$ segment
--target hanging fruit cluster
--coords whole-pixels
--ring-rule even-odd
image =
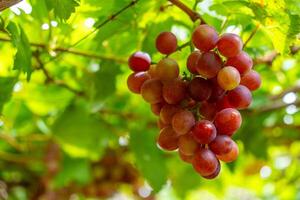
[[[156,64],[152,64],[150,56],[143,52],[137,52],[129,57],[129,66],[134,72],[128,77],[127,84],[131,92],[141,94],[144,100],[150,104],[152,112],[159,117],[158,122],[160,133],[157,139],[157,143],[163,150],[172,151],[177,150],[181,159],[186,162],[191,163],[196,171],[203,177],[209,179],[215,178],[220,172],[220,160],[226,162],[235,161],[239,153],[238,147],[231,137],[241,126],[242,118],[238,110],[246,109],[251,104],[252,98],[251,92],[259,88],[261,83],[260,75],[252,69],[253,62],[247,53],[243,51],[243,44],[239,36],[231,33],[226,33],[220,36],[213,27],[206,25],[199,25],[192,34],[192,43],[197,49],[188,56],[186,64],[191,76],[180,77],[179,66],[175,60],[167,56]],[[176,36],[170,32],[163,32],[156,38],[156,47],[159,52],[166,55],[170,55],[178,49]]]

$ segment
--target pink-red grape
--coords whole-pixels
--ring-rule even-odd
[[[211,84],[206,80],[202,78],[198,77],[196,77],[189,83],[188,88],[189,96],[193,99],[197,101],[204,101],[209,99],[212,92]]]
[[[149,55],[150,54],[148,54],[144,52],[138,51],[131,55],[128,61],[128,64],[131,69],[132,70],[136,72],[145,71],[147,71],[149,68],[151,63],[151,59]]]
[[[134,93],[139,94],[141,92],[141,88],[142,86],[145,81],[150,79],[151,78],[149,74],[146,72],[136,72],[138,73],[133,73],[128,77],[127,81],[127,85],[130,91]]]
[[[241,85],[242,85],[246,86],[249,90],[253,91],[258,89],[261,85],[261,78],[259,74],[255,71],[254,70],[250,70],[250,71],[244,74],[241,79]]]
[[[234,141],[228,136],[226,135],[218,135],[209,145],[210,150],[217,155],[221,155],[229,153],[232,150]]]
[[[233,57],[239,54],[242,50],[243,44],[239,36],[235,34],[229,33],[224,33],[220,38],[217,44],[217,47],[219,51],[223,56],[228,57]]]
[[[212,51],[208,52],[206,52],[201,55],[197,64],[196,68],[199,74],[200,75],[205,78],[209,79],[215,77],[221,69],[223,65],[223,64],[222,60],[219,55]]]
[[[216,103],[203,102],[200,107],[199,109],[199,113],[206,119],[208,120],[212,120],[214,119],[216,114],[218,110],[217,111],[217,107]]]
[[[196,123],[194,127],[193,126],[192,133],[194,138],[198,143],[203,144],[208,144],[214,140],[217,134],[217,131],[215,125],[211,122],[207,120],[202,120],[197,122]]]
[[[234,108],[239,109],[243,109],[248,108],[252,101],[252,95],[250,90],[246,87],[242,85],[241,85],[236,88],[235,89],[228,92],[228,100],[231,106],[232,105]]]
[[[219,72],[217,77],[218,83],[221,88],[225,90],[231,90],[235,88],[239,85],[240,81],[240,74],[236,68],[229,66],[222,68]]]
[[[163,54],[167,54],[167,55],[172,53],[176,51],[177,47],[177,39],[175,35],[171,32],[161,32],[156,39],[156,47],[159,52]]]
[[[242,75],[246,73],[250,70],[251,70],[252,66],[253,66],[253,62],[251,58],[246,52],[242,51],[237,55],[233,57],[229,58],[225,64],[225,66],[232,66],[236,68],[240,73]]]
[[[176,113],[182,110],[181,108],[175,105],[169,105],[167,104],[163,106],[160,113],[160,119],[161,119],[163,123],[167,124],[171,124],[172,120],[172,119],[175,114]]]
[[[187,64],[186,64],[189,71],[193,74],[198,74],[197,69],[197,64],[201,56],[201,52],[197,50],[193,52],[189,55],[189,56],[187,60]]]
[[[214,28],[210,26],[204,24],[197,27],[194,31],[192,35],[192,41],[193,43],[196,47],[197,48],[203,52],[205,52],[209,51],[215,47],[219,38],[218,35],[218,34]]]
[[[156,79],[150,79],[146,81],[145,81],[142,86],[141,89],[141,94],[145,101],[151,104],[153,104],[158,103],[163,101],[162,94],[162,88],[163,86],[160,80]]]
[[[237,145],[233,140],[233,145],[232,149],[229,153],[221,155],[217,155],[218,159],[219,159],[227,163],[232,162],[236,160],[239,154],[239,150]]]
[[[193,156],[198,148],[199,148],[199,144],[196,142],[191,134],[186,134],[179,137],[179,142],[178,144],[179,148],[179,152],[180,152],[184,155],[189,156]]]
[[[192,163],[195,170],[203,177],[210,176],[214,173],[215,173],[218,168],[219,164],[219,162],[217,158],[213,152],[208,149],[206,149],[202,148],[198,150],[194,156],[193,161]]]
[[[240,128],[242,120],[242,118],[238,110],[237,110],[233,108],[226,108],[217,113],[215,119],[214,123],[217,129],[218,133],[218,134],[222,134],[226,135],[231,136]]]
[[[178,147],[178,136],[177,138],[176,134],[172,128],[172,127],[168,126],[170,127],[166,127],[161,130],[157,141],[158,145],[163,149],[167,151],[172,151],[177,149]]]
[[[187,110],[183,110],[174,114],[173,118],[172,119],[172,126],[174,130],[177,134],[178,135],[183,135],[189,132],[195,124],[195,119],[193,113]]]
[[[186,96],[187,90],[186,92],[187,85],[183,80],[176,78],[178,79],[173,79],[169,81],[164,82],[163,87],[163,96],[165,101],[169,104],[177,104],[181,102]]]
[[[161,60],[160,60],[156,67],[156,73],[158,78],[162,80],[171,80],[177,78],[179,75],[179,67],[177,63],[174,59],[170,58],[165,58]]]

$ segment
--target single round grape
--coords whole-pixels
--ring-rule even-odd
[[[229,153],[232,150],[234,141],[228,136],[226,135],[218,135],[209,145],[210,150],[217,155],[221,155]]]
[[[127,80],[127,85],[130,91],[134,93],[139,94],[141,92],[141,88],[144,82],[150,79],[151,78],[147,72],[136,72],[138,73],[133,73],[130,75],[129,76]]]
[[[170,58],[165,58],[161,60],[160,60],[156,67],[156,72],[158,77],[162,80],[171,80],[177,78],[179,75],[179,67],[177,63],[174,59]]]
[[[151,104],[153,104],[158,103],[163,101],[162,94],[162,86],[163,86],[160,80],[156,79],[150,79],[146,81],[145,81],[142,86],[141,89],[141,94],[145,101]]]
[[[160,130],[170,125],[163,123],[161,119],[159,118],[157,122],[157,125]]]
[[[176,51],[177,47],[177,39],[175,35],[171,32],[161,32],[156,39],[156,47],[159,52],[163,54],[167,54],[167,55],[172,53]]]
[[[217,113],[215,119],[214,123],[217,129],[218,133],[218,134],[222,134],[226,135],[231,136],[240,128],[242,122],[242,118],[238,110],[237,110],[233,108],[226,108]]]
[[[139,51],[134,53],[129,57],[128,64],[131,70],[136,71],[134,72],[147,71],[149,68],[151,63],[151,59],[149,55],[150,54],[148,54],[144,52]]]
[[[156,65],[151,65],[148,71],[148,73],[152,79],[157,78],[158,78],[158,76],[156,70]]]
[[[215,125],[211,122],[207,120],[201,120],[197,122],[196,123],[191,132],[192,132],[194,138],[198,143],[203,144],[208,144],[214,140],[217,134],[217,131]]]
[[[217,43],[217,47],[219,51],[223,56],[228,57],[233,57],[237,55],[241,52],[243,47],[243,43],[238,35],[230,33],[226,33],[222,35]]]
[[[187,110],[181,110],[183,111],[176,112],[173,117],[172,120],[172,126],[174,130],[177,134],[178,135],[183,135],[189,132],[195,124],[195,119],[193,113]]]
[[[191,134],[186,134],[179,137],[178,145],[179,147],[179,152],[180,152],[184,155],[189,156],[193,156],[198,148],[199,148],[199,144],[196,142]]]
[[[165,101],[169,104],[177,104],[181,102],[186,96],[187,91],[186,93],[187,84],[182,80],[178,79],[174,79],[169,81],[168,81],[163,84],[163,96]]]
[[[158,144],[163,150],[170,151],[176,150],[178,147],[178,136],[177,138],[176,134],[172,128],[173,127],[168,126],[168,127],[163,128],[160,132],[157,142]]]
[[[258,89],[261,85],[261,78],[259,74],[255,71],[254,70],[250,70],[250,71],[243,75],[241,79],[241,85],[242,85],[246,86],[249,90],[253,91]]]
[[[181,160],[187,163],[192,163],[194,155],[193,157],[193,155],[191,156],[184,155],[184,154],[179,151],[178,150],[179,157],[180,155]]]
[[[198,77],[196,77],[189,83],[188,88],[189,96],[196,101],[204,101],[209,99],[212,92],[211,84],[206,80],[202,78]]]
[[[200,75],[205,78],[209,79],[215,77],[221,69],[223,65],[223,63],[219,55],[212,51],[208,52],[206,52],[201,55],[197,64],[196,68],[199,74]]]
[[[219,162],[217,158],[213,152],[208,149],[200,148],[202,149],[198,150],[194,156],[193,161],[192,163],[195,170],[203,177],[210,176],[214,173],[215,173],[218,168],[219,164]]]
[[[221,168],[221,166],[219,160],[218,161],[218,166],[215,172],[208,176],[203,176],[203,178],[209,179],[213,179],[217,177],[219,175]]]
[[[211,50],[216,46],[218,39],[219,39],[218,34],[214,28],[208,25],[199,25],[194,31],[192,35],[192,41],[196,48],[197,48],[203,52],[206,52]]]
[[[214,119],[216,114],[218,110],[217,111],[217,107],[216,103],[213,103],[203,102],[200,107],[199,109],[199,113],[206,119],[211,121],[212,120]]]
[[[243,109],[248,108],[252,101],[252,95],[250,90],[246,87],[242,85],[241,85],[236,88],[235,89],[228,92],[228,100],[231,106],[232,105],[234,108],[239,109]]]
[[[217,101],[216,106],[217,106],[217,110],[220,111],[227,108],[233,108],[235,107],[231,105],[228,99],[228,96],[226,95],[224,95],[221,99]]]
[[[160,103],[151,104],[151,109],[152,113],[158,116],[160,115],[160,112],[162,108],[166,103],[164,102],[158,102]]]
[[[167,124],[171,124],[172,123],[172,119],[175,114],[176,113],[182,110],[181,108],[175,105],[169,105],[167,104],[163,106],[160,113],[160,117],[163,123]]]
[[[239,85],[240,81],[240,74],[236,68],[229,66],[222,68],[219,72],[217,78],[219,86],[225,90],[231,90],[235,88]]]
[[[229,153],[221,155],[217,155],[218,159],[227,163],[232,162],[236,160],[239,154],[239,150],[237,145],[233,140],[233,145],[232,149]]]
[[[209,79],[210,84],[212,88],[212,92],[210,98],[208,100],[209,103],[214,103],[221,99],[225,94],[227,92],[219,86],[217,79],[217,77],[213,77],[215,78]]]
[[[242,75],[246,73],[250,70],[251,70],[252,66],[253,66],[253,62],[251,58],[246,52],[242,51],[237,55],[233,57],[229,58],[225,64],[225,66],[232,66],[236,68],[240,73]]]
[[[197,69],[197,64],[201,56],[201,52],[197,50],[193,52],[189,55],[189,56],[187,60],[187,64],[186,64],[189,71],[193,74],[198,74]]]

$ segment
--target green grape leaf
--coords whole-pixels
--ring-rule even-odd
[[[156,133],[147,130],[142,128],[138,129],[139,128],[133,128],[130,135],[130,147],[132,151],[135,156],[137,166],[140,171],[149,183],[155,192],[158,192],[167,181],[167,171],[164,157],[162,151],[157,148],[156,143]],[[143,125],[139,127],[144,127]]]
[[[19,70],[27,74],[27,79],[29,82],[31,75],[33,71],[32,64],[31,60],[32,54],[29,41],[24,31],[21,26],[18,27],[15,23],[11,22],[10,22],[7,27],[8,32],[10,33],[13,45],[17,48],[17,52],[15,55],[14,61],[14,65],[13,69],[15,70]]]
[[[88,93],[92,101],[97,101],[102,100],[111,95],[115,93],[116,87],[116,79],[117,75],[121,72],[118,64],[114,62],[110,61],[104,61],[100,63],[100,69],[96,72],[92,74],[87,74],[86,78],[85,76],[87,82],[86,87],[87,87]]]
[[[0,108],[0,112],[2,112],[3,107],[10,99],[12,95],[13,89],[16,82],[16,78],[12,77],[0,77]]]
[[[57,119],[52,129],[54,135],[62,145],[64,149],[68,154],[80,157],[89,157],[93,159],[98,158],[103,152],[108,142],[116,136],[111,133],[110,127],[102,120],[91,114],[87,108],[83,104],[77,105],[72,105],[66,109],[64,113]]]
[[[48,10],[52,10],[53,8],[55,16],[61,19],[62,20],[68,20],[71,15],[71,14],[75,12],[75,8],[78,6],[80,1],[78,0],[46,0],[46,5],[47,3]]]
[[[61,165],[61,169],[58,174],[54,177],[53,183],[54,187],[59,188],[70,185],[69,184],[69,183],[73,182],[83,185],[83,184],[87,184],[90,180],[92,176],[90,169],[90,167],[89,160],[80,158],[74,158],[67,156],[69,155],[63,155],[63,160]]]

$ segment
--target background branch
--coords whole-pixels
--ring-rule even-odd
[[[4,10],[22,1],[23,0],[0,0],[0,11]]]
[[[198,19],[201,20],[201,24],[206,24],[205,20],[202,17],[202,16],[193,10],[191,9],[179,0],[167,0],[179,8],[188,15],[193,22],[197,21]]]

